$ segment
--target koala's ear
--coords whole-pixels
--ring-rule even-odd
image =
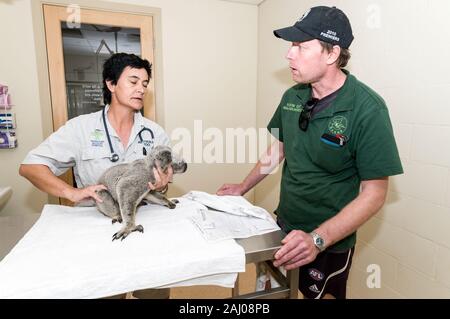
[[[171,165],[172,161],[172,156],[171,152],[167,150],[164,151],[160,152],[157,157],[157,159],[162,170],[164,170],[164,171]]]

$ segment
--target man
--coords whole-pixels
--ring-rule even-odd
[[[114,165],[125,163],[144,157],[156,145],[167,145],[171,142],[165,131],[156,123],[143,117],[140,112],[143,106],[143,98],[147,90],[147,86],[151,78],[151,63],[133,54],[116,53],[107,60],[103,67],[103,95],[105,106],[102,111],[78,116],[70,120],[29,153],[21,165],[19,171],[20,175],[25,177],[39,189],[51,195],[68,199],[76,204],[94,205],[93,200],[101,201],[96,191],[107,187],[97,184],[100,177],[106,169]],[[171,167],[166,175],[159,169],[154,169],[156,181],[154,185],[149,183],[149,189],[165,190],[173,174]],[[134,292],[134,296],[140,298],[169,298],[170,289],[147,289]],[[57,177],[73,167],[77,187],[73,187]],[[124,297],[124,295],[114,297]]]
[[[274,266],[283,266],[287,270],[300,267],[299,287],[305,298],[345,298],[347,281],[356,239],[356,230],[383,206],[388,188],[388,177],[403,173],[387,109],[382,98],[344,69],[350,57],[349,48],[353,38],[350,22],[344,13],[335,7],[318,6],[310,9],[293,26],[273,31],[275,36],[293,43],[287,54],[293,80],[298,84],[286,91],[268,126],[278,140],[270,147],[244,181],[239,184],[225,184],[218,191],[219,195],[243,195],[260,181],[284,159],[279,204],[276,212],[279,225],[288,234],[282,242],[282,246],[275,255]],[[268,168],[264,163],[272,163]]]

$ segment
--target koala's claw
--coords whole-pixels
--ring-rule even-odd
[[[131,232],[138,231],[142,233],[144,232],[144,229],[142,225],[136,225],[138,226],[124,228],[119,231],[112,236],[112,241],[117,240],[115,239],[120,239],[123,241]]]
[[[178,204],[179,202],[179,200],[175,199],[172,200],[173,203]]]
[[[133,231],[138,231],[142,233],[144,232],[144,229],[142,225],[137,225],[134,230],[131,231],[135,232]]]
[[[123,236],[124,236],[123,238],[127,237],[125,236],[123,232],[120,231],[116,233],[112,236],[112,241],[113,241],[122,237]]]

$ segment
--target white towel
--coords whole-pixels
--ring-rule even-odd
[[[0,263],[0,298],[98,298],[148,288],[176,286],[184,282],[194,284],[197,277],[200,284],[212,284],[227,287],[233,287],[238,272],[245,272],[245,254],[242,247],[233,240],[225,240],[218,242],[207,242],[189,218],[204,206],[191,201],[181,199],[175,210],[155,205],[139,207],[135,222],[144,226],[144,233],[134,232],[123,241],[111,241],[113,234],[121,228],[120,224],[111,225],[111,220],[102,215],[94,208],[76,208],[53,205],[46,205],[38,221],[16,246]]]

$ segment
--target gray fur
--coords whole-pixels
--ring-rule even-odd
[[[187,168],[187,164],[182,160],[177,159],[172,153],[171,149],[167,146],[156,146],[146,157],[126,164],[120,164],[112,167],[105,171],[97,183],[107,186],[107,190],[101,190],[96,192],[103,201],[102,203],[96,202],[97,209],[106,216],[112,218],[112,223],[118,222],[120,223],[124,222],[122,229],[113,236],[113,240],[118,239],[125,239],[131,232],[138,231],[143,232],[143,226],[135,224],[135,216],[138,205],[145,199],[146,201],[166,206],[172,209],[176,207],[176,203],[166,198],[164,194],[156,191],[151,191],[148,187],[149,182],[154,183],[156,180],[152,169],[158,166],[165,174],[171,165],[174,173],[184,173]]]

